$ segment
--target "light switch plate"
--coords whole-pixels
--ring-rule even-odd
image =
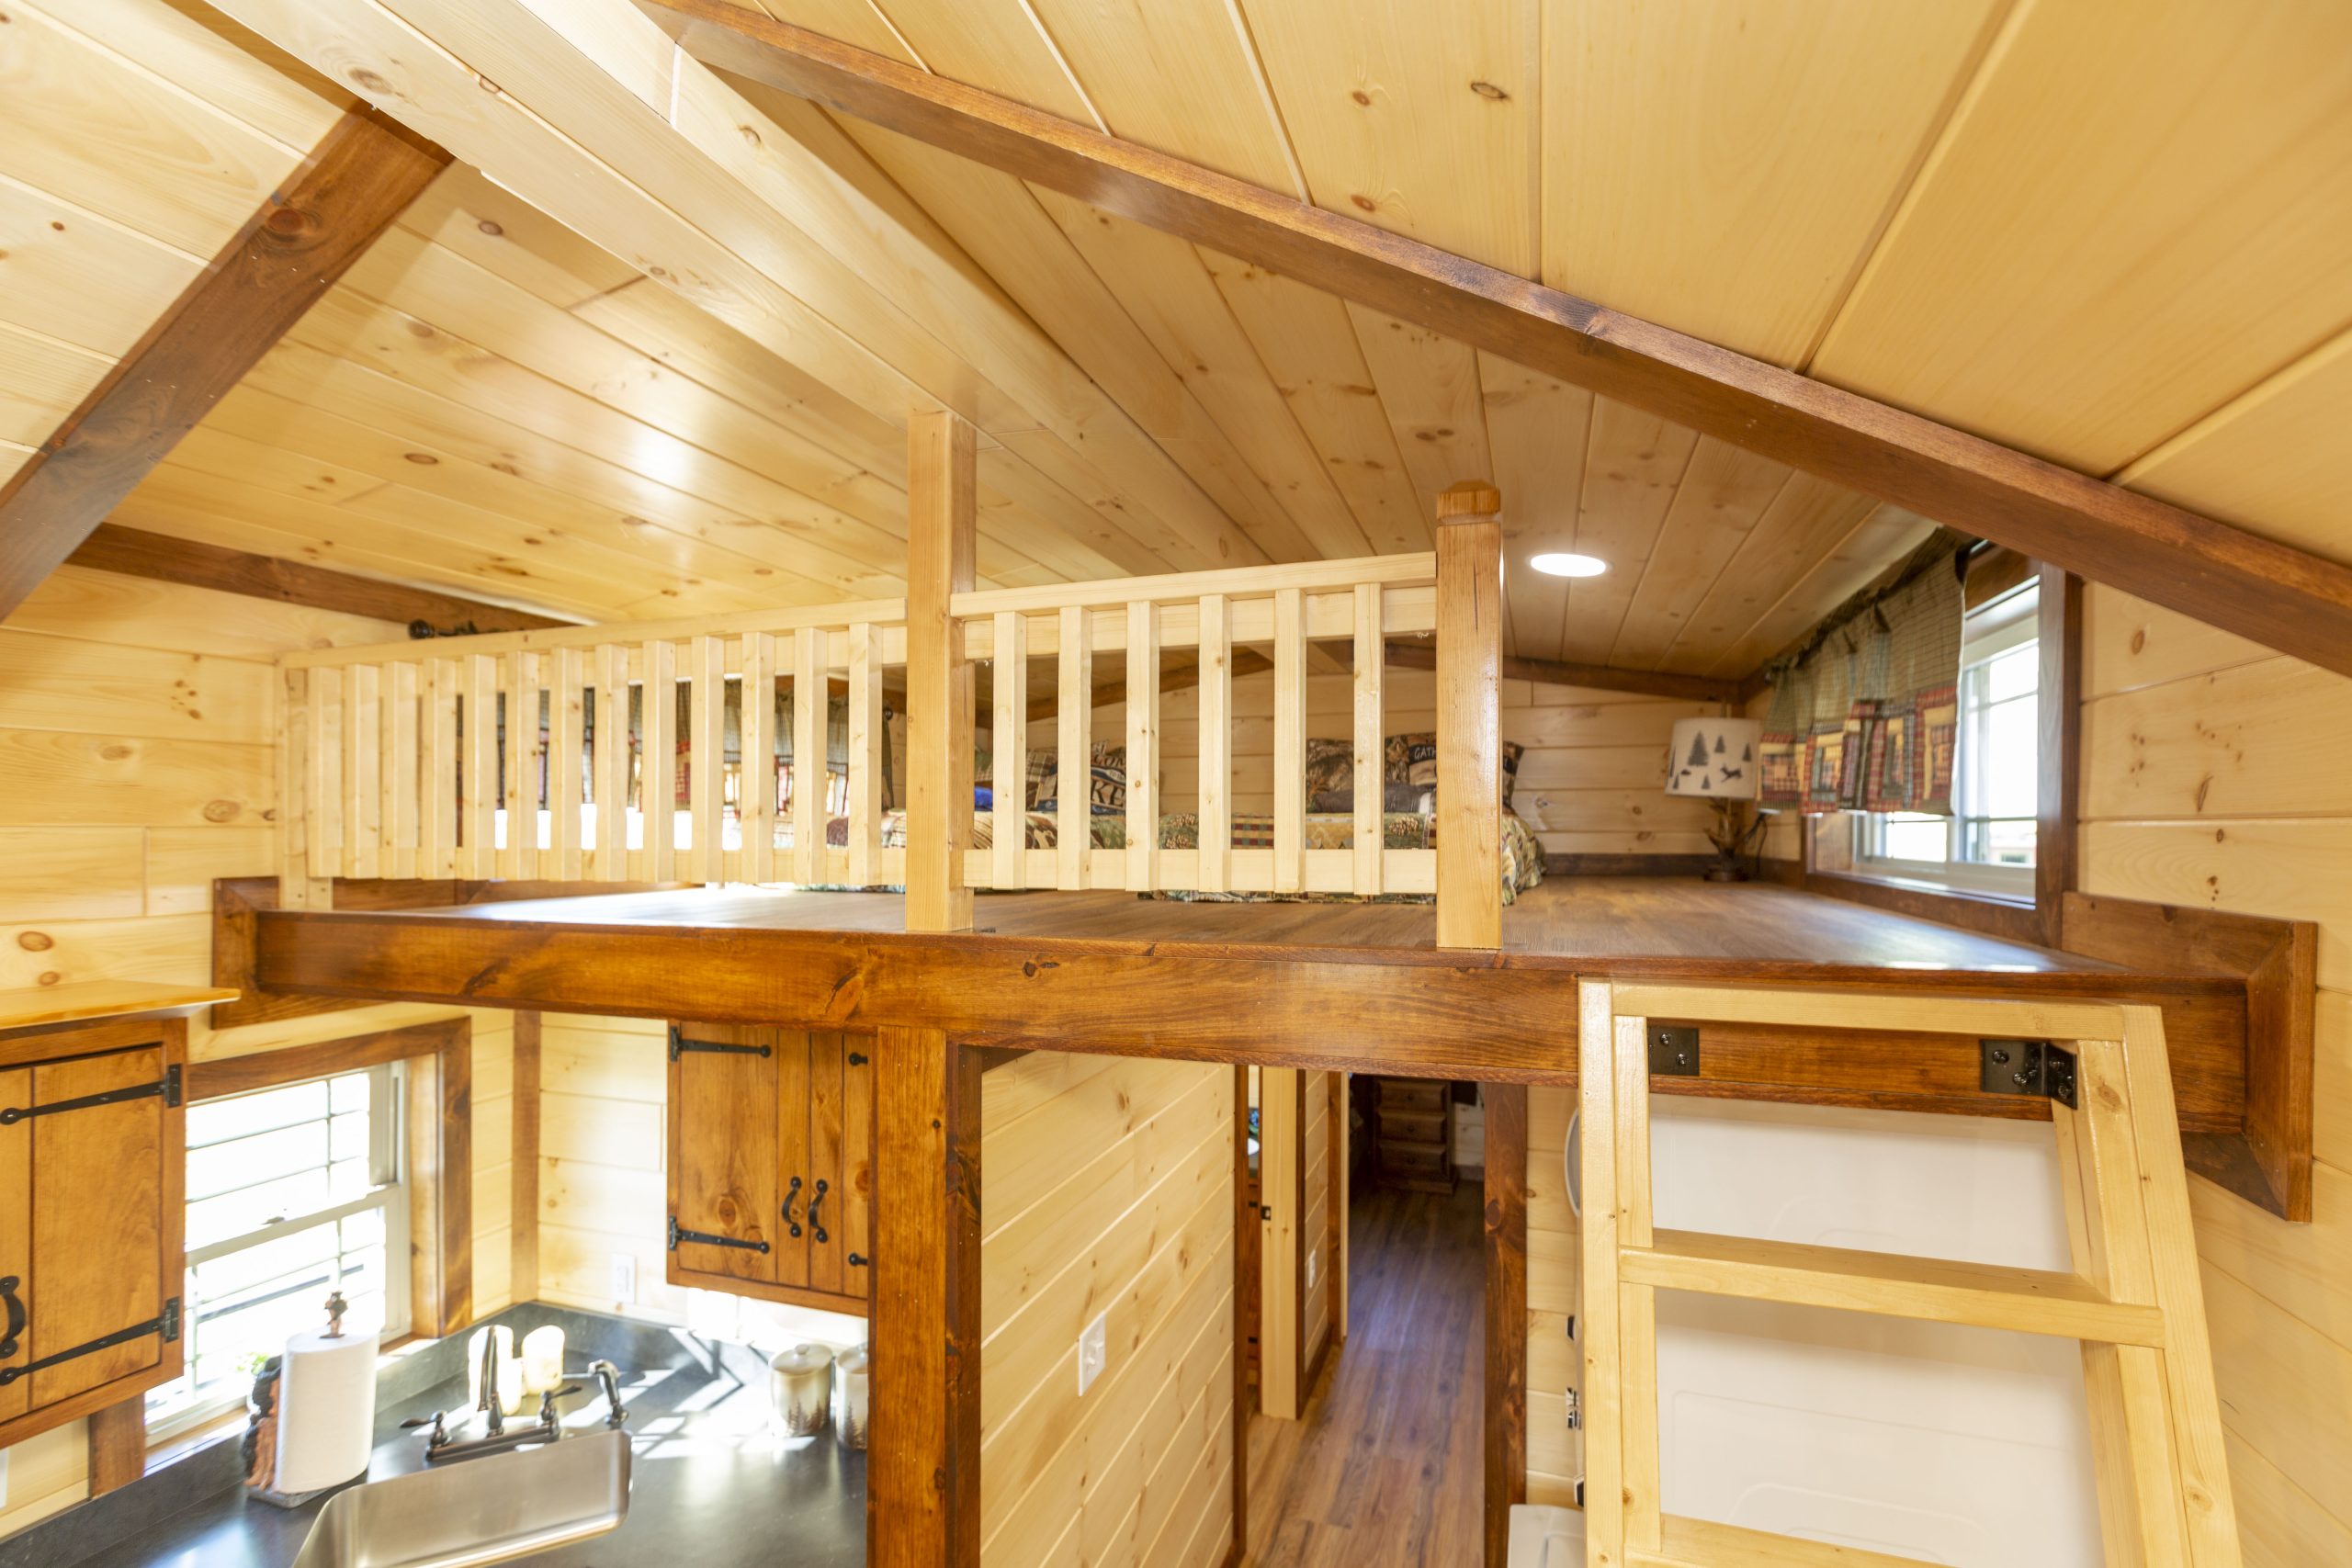
[[[637,1259],[633,1254],[616,1252],[609,1256],[609,1292],[615,1301],[623,1305],[632,1304],[636,1302]]]
[[[1107,1359],[1107,1315],[1096,1317],[1083,1331],[1079,1341],[1078,1377],[1079,1393],[1083,1395],[1104,1369]]]

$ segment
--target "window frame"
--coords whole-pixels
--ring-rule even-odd
[[[359,1196],[292,1215],[184,1251],[181,1271],[183,1298],[187,1302],[187,1367],[180,1377],[147,1392],[144,1411],[149,1441],[165,1440],[211,1424],[245,1405],[251,1384],[236,1375],[217,1382],[209,1393],[194,1384],[194,1364],[205,1311],[193,1284],[193,1273],[200,1265],[262,1247],[280,1237],[340,1222],[372,1209],[380,1212],[384,1261],[384,1318],[379,1336],[387,1344],[409,1333],[412,1313],[411,1190],[415,1177],[408,1147],[408,1063],[398,1058],[265,1084],[209,1100],[214,1103],[357,1076],[369,1077],[369,1190]],[[183,1196],[184,1212],[192,1201]]]

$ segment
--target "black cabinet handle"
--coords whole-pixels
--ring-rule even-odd
[[[847,1262],[850,1267],[865,1267],[868,1265],[869,1259],[860,1253],[851,1251],[847,1258]]]
[[[802,1224],[794,1218],[793,1210],[802,1186],[801,1179],[797,1176],[791,1178],[783,1207],[783,1217],[787,1224],[789,1236],[797,1240],[803,1235]]]
[[[13,1356],[18,1351],[21,1336],[28,1325],[28,1316],[25,1303],[17,1292],[21,1282],[18,1276],[0,1277],[0,1303],[6,1303],[7,1326],[4,1337],[0,1337],[0,1360]]]
[[[807,1216],[808,1224],[812,1230],[814,1241],[820,1246],[827,1244],[829,1237],[819,1218],[819,1211],[828,1190],[828,1181],[820,1178],[815,1183],[814,1194],[809,1202]]]

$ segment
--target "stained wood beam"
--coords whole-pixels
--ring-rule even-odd
[[[479,634],[571,626],[574,622],[428,589],[357,576],[272,557],[100,523],[66,560],[70,565],[410,625],[422,622],[445,634],[469,626]]]
[[[0,491],[0,616],[5,616],[86,539],[100,523],[282,336],[448,163],[448,155],[372,110],[353,109],[337,121],[282,188],[273,193],[208,266]]]
[[[1725,703],[1736,700],[1739,682],[1713,677],[1634,670],[1570,661],[1506,657],[1500,662],[1500,679],[1621,692],[1704,703]],[[1435,644],[1390,640],[1385,644],[1385,661],[1392,667],[1432,671],[1438,666]]]
[[[2352,674],[2352,569],[1598,304],[741,8],[723,0],[644,0],[643,8],[697,59],[1354,300],[1757,453],[1885,500],[2342,673]]]

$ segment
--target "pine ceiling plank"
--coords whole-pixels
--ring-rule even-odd
[[[1097,209],[1060,193],[1032,186],[1034,194],[1171,367],[1194,391],[1201,403],[1295,521],[1317,557],[1345,559],[1373,553],[1363,532],[1216,285],[1200,253],[1185,242]]]
[[[208,260],[233,236],[306,152],[271,140],[227,115],[171,92],[114,52],[91,42],[40,10],[12,3],[0,28],[0,136],[10,177],[65,197],[85,209],[168,243],[197,261]]]
[[[2352,333],[2346,332],[2122,470],[2118,483],[2250,528],[2352,565],[2352,521],[2345,504],[2352,481]]]
[[[1923,6],[1858,0],[1674,6],[1600,0],[1547,11],[1544,33],[1544,281],[1778,365],[1796,365],[1819,337],[2010,0],[1954,0]]]
[[[1695,432],[1604,398],[1595,401],[1573,549],[1606,562],[1610,570],[1597,577],[1571,580],[1559,657],[1566,661],[1596,664],[1606,662],[1676,494],[1691,462],[1698,438]]]
[[[1590,393],[1481,350],[1478,369],[1496,485],[1502,494],[1506,601],[1514,653],[1548,659],[1561,644],[1570,583],[1530,570],[1525,563],[1534,554],[1573,549],[1594,400]]]
[[[1461,479],[1490,478],[1493,470],[1475,350],[1468,345],[1363,306],[1348,303],[1347,311],[1422,515],[1435,517],[1438,492]]]
[[[45,192],[9,182],[0,168],[0,322],[21,327],[114,360],[126,353],[200,271],[200,262],[130,230],[97,218]]]
[[[151,73],[156,81],[241,121],[300,154],[314,145],[356,99],[240,27],[224,20],[200,0],[44,0],[48,9],[69,27]]]
[[[1882,505],[1871,508],[1845,537],[1819,558],[1780,602],[1766,612],[1742,638],[1716,659],[1714,673],[1744,678],[1803,637],[1826,614],[1866,587],[1934,531],[1936,525],[1899,508]]]
[[[603,295],[647,281],[642,273],[513,195],[500,189],[469,165],[456,162],[401,215],[401,227],[460,255],[562,310],[574,311]]]
[[[1241,0],[1241,6],[1312,201],[1527,277],[1536,275],[1539,64],[1537,0],[1454,0],[1434,14],[1425,0]]]
[[[892,47],[882,51],[959,81],[1001,83],[1001,90],[1036,108],[1069,118],[1094,123],[1095,113],[1062,59],[1023,4],[992,0],[879,0],[879,8],[895,32]],[[768,8],[782,18],[838,37],[842,35],[817,20],[802,21],[802,15],[842,11],[839,0],[771,0]],[[905,45],[911,45],[921,59],[911,58]]]
[[[1333,296],[1224,255],[1204,251],[1211,276],[1328,468],[1376,553],[1429,549],[1434,513],[1421,510],[1343,303]]]
[[[1852,534],[1878,505],[1872,500],[1799,470],[1780,491],[1680,628],[1659,667],[1694,672],[1717,671],[1725,651],[1741,642],[1810,570]],[[1735,678],[1748,672],[1741,668],[1731,671]]]
[[[1792,469],[1709,436],[1699,440],[1605,662],[1629,669],[1656,669],[1727,564],[1792,476]]]
[[[1085,260],[1019,180],[872,127],[831,127],[833,135],[851,130],[858,143],[1147,434],[1172,457],[1190,478],[1274,560],[1297,560],[1306,553],[1305,538]],[[752,86],[745,96],[806,142],[810,118],[823,118],[814,107],[770,89]]]
[[[2097,474],[2117,469],[2292,361],[2352,319],[2352,7],[2329,0],[2221,7],[2188,0],[2153,0],[2123,16],[2101,6],[2043,4],[2022,6],[1987,62],[1815,358],[1821,378]]]
[[[1045,472],[1012,446],[1002,444],[979,451],[977,530],[982,537],[1013,539],[1068,581],[1089,581],[1114,576],[1151,574],[1156,559],[1136,539],[1111,523],[1095,502]],[[1038,525],[1045,524],[1050,532],[1041,536]],[[1087,475],[1071,476],[1082,486]]]
[[[114,366],[114,357],[92,352],[38,333],[0,323],[0,438],[40,446]]]

